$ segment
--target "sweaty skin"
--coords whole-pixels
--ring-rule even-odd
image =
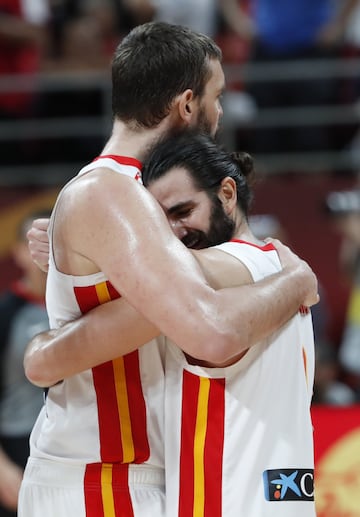
[[[159,330],[140,315],[122,298],[98,307],[75,322],[58,331],[52,331],[48,337],[40,335],[30,344],[25,357],[26,374],[32,382],[42,386],[48,386],[59,380],[123,354],[130,352],[159,334]],[[193,253],[208,281],[215,289],[237,285],[243,285],[244,296],[251,294],[254,286],[250,285],[252,280],[245,266],[231,256],[215,249],[207,249]],[[214,351],[212,356],[207,350],[212,347],[212,343],[200,343],[197,348],[184,346],[184,351],[189,355],[212,364],[223,365],[236,360],[248,347],[245,343],[224,354],[222,350]],[[292,267],[296,264],[304,265],[289,249],[277,243],[283,264]],[[241,226],[236,236],[253,242],[253,236]],[[201,217],[209,218],[205,211]],[[167,203],[172,204],[171,196]],[[82,353],[86,346],[87,354]],[[105,345],[98,347],[100,341]],[[262,289],[268,288],[264,284]]]
[[[121,316],[116,317],[115,330],[112,323],[106,331],[111,341],[110,327],[115,333],[117,344],[116,357],[146,342],[160,332],[176,343],[187,354],[215,364],[223,364],[272,332],[288,320],[302,304],[311,305],[317,301],[317,279],[307,264],[292,256],[282,272],[254,285],[247,285],[216,290],[208,282],[196,258],[174,235],[162,210],[151,194],[137,181],[108,169],[95,169],[85,175],[75,178],[61,193],[56,206],[53,233],[54,256],[57,267],[63,273],[73,275],[86,275],[102,271],[122,297],[150,323],[146,323],[147,333],[134,330],[141,340],[136,343],[129,341],[120,345],[118,335],[124,331],[117,323]],[[220,101],[224,86],[224,74],[219,60],[211,59],[209,63],[209,79],[201,97],[196,97],[189,88],[175,98],[167,115],[158,125],[150,129],[133,126],[115,118],[112,135],[101,154],[130,156],[143,163],[149,149],[161,138],[175,128],[206,126],[208,133],[215,134],[222,111]],[[26,374],[36,384],[42,375],[30,350],[25,360]],[[101,342],[106,339],[103,333]]]

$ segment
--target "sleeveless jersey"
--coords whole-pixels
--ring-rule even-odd
[[[66,379],[48,390],[45,404],[34,427],[30,441],[32,458],[37,458],[78,464],[86,464],[85,479],[89,481],[89,486],[101,482],[111,465],[144,464],[162,469],[164,465],[163,448],[164,352],[164,340],[160,338],[145,345],[138,350]],[[57,270],[52,251],[50,253],[46,300],[51,328],[58,328],[67,321],[75,319],[92,308],[120,296],[102,272],[84,276],[73,276],[64,274]],[[141,182],[140,162],[131,158],[112,156],[101,156],[78,173],[83,174],[95,168],[104,166]],[[50,230],[50,249],[52,249]]]
[[[314,348],[311,313],[303,309],[283,327],[268,339],[255,345],[236,363],[223,368],[210,368],[189,364],[181,350],[169,341],[166,348],[165,443],[165,457],[167,517],[240,517],[315,517],[313,495],[313,441],[310,411],[314,371]],[[215,247],[234,256],[246,265],[255,281],[279,271],[281,267],[275,248],[270,244],[261,247],[241,241],[235,240]]]

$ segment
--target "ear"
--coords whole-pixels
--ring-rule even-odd
[[[236,207],[237,203],[237,194],[236,183],[233,178],[227,176],[222,180],[218,194],[218,196],[221,201],[225,211],[227,215],[230,215]]]
[[[178,101],[178,105],[179,115],[182,121],[188,125],[190,125],[195,114],[195,104],[193,92],[191,89],[187,89],[180,95]]]

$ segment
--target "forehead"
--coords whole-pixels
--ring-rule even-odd
[[[209,62],[209,67],[211,74],[207,83],[205,87],[205,94],[208,94],[212,92],[216,94],[220,93],[224,90],[225,86],[225,78],[223,69],[221,63],[216,59],[211,59]]]
[[[187,202],[195,197],[199,193],[196,189],[189,173],[184,167],[174,167],[162,177],[154,181],[148,188],[148,189],[164,209],[168,209],[178,204]]]

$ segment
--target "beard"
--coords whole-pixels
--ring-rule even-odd
[[[201,249],[217,245],[229,241],[233,236],[235,228],[235,223],[225,212],[222,203],[217,196],[213,201],[210,219],[209,231],[205,232],[195,229],[188,231],[187,235],[181,240],[186,247],[193,249]]]
[[[214,139],[217,134],[218,130],[218,127],[214,128],[213,128],[211,123],[206,114],[205,108],[202,106],[200,106],[198,117],[196,125],[196,129],[201,133],[211,136],[212,136]]]

